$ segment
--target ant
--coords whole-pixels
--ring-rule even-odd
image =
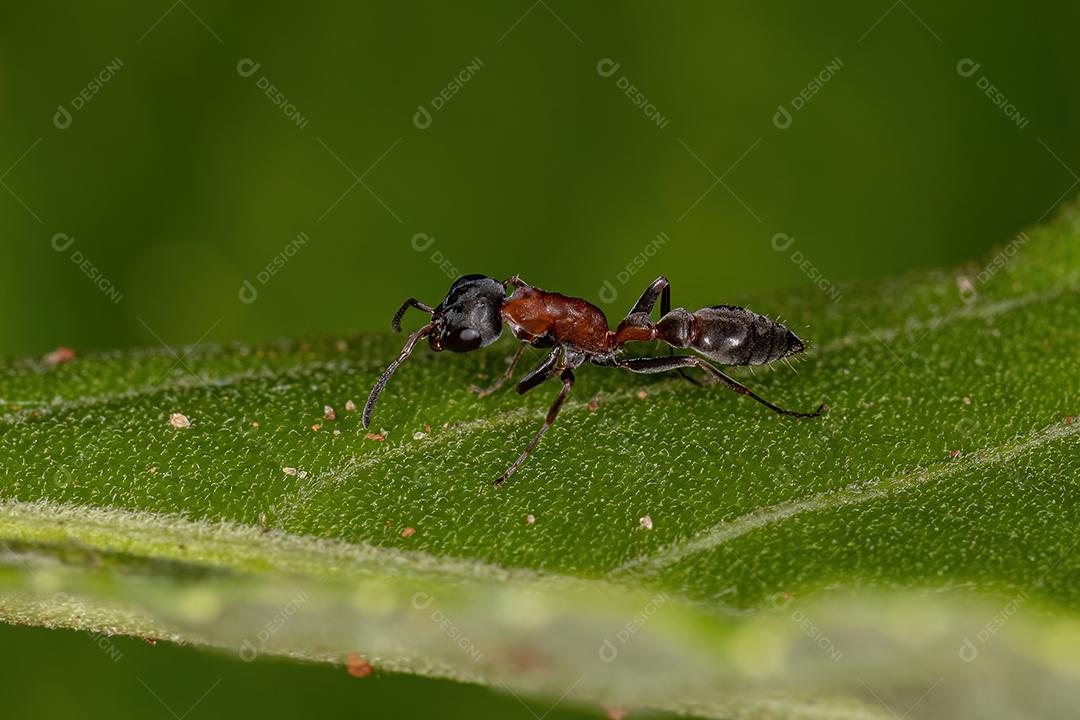
[[[394,331],[401,332],[401,319],[410,306],[430,315],[432,320],[411,335],[397,359],[386,369],[373,388],[363,410],[363,427],[369,427],[374,406],[391,376],[426,336],[433,351],[469,352],[493,344],[501,335],[504,321],[521,343],[504,374],[488,388],[470,387],[481,396],[489,395],[507,383],[527,346],[552,349],[545,359],[516,385],[521,395],[557,375],[563,384],[542,425],[516,461],[493,483],[498,486],[521,466],[555,420],[574,383],[574,369],[587,362],[600,366],[621,368],[636,373],[657,373],[675,370],[694,383],[701,384],[683,373],[686,368],[703,369],[711,383],[719,382],[741,395],[750,397],[778,414],[796,417],[816,417],[826,409],[825,403],[809,414],[787,410],[764,399],[699,356],[674,354],[674,348],[690,349],[725,366],[763,365],[804,351],[803,342],[784,325],[739,306],[711,306],[692,313],[682,308],[670,309],[670,284],[663,275],[654,280],[613,332],[602,310],[583,299],[548,292],[525,283],[516,275],[503,282],[474,273],[455,280],[443,302],[433,308],[413,298],[406,300],[391,320]],[[670,346],[666,357],[625,358],[621,347],[628,342],[651,342],[659,339]],[[649,318],[659,299],[661,316],[655,323]]]

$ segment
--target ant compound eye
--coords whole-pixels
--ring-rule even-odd
[[[443,345],[448,349],[454,352],[466,352],[480,348],[482,341],[482,336],[480,332],[472,328],[467,327],[453,331],[443,338]]]

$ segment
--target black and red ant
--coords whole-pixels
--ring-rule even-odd
[[[539,430],[519,457],[494,483],[499,486],[521,466],[556,418],[575,381],[573,370],[587,361],[600,366],[618,367],[635,373],[655,373],[696,367],[704,371],[711,382],[719,382],[738,393],[752,398],[780,415],[815,418],[826,409],[824,403],[811,413],[794,412],[772,404],[700,357],[674,354],[674,348],[688,348],[725,366],[763,365],[803,351],[803,342],[784,325],[739,306],[711,306],[692,313],[682,308],[671,309],[669,281],[663,276],[656,278],[613,332],[602,310],[583,299],[547,292],[529,285],[516,276],[502,282],[483,275],[465,275],[454,282],[442,303],[432,308],[410,297],[393,316],[392,327],[400,333],[402,317],[410,306],[431,315],[431,321],[412,334],[397,359],[386,369],[372,390],[363,411],[363,426],[369,427],[374,406],[390,377],[425,336],[434,351],[466,352],[491,345],[500,337],[504,321],[522,343],[504,374],[489,388],[469,388],[483,397],[495,391],[510,378],[527,345],[552,349],[545,359],[516,385],[521,395],[559,374],[563,385]],[[648,342],[660,340],[671,346],[669,357],[625,358],[621,349],[627,342]],[[659,299],[661,316],[654,324],[649,317]]]

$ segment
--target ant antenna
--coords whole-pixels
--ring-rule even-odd
[[[436,323],[429,323],[412,334],[399,355],[384,372],[372,390],[363,410],[363,425],[366,430],[369,426],[374,407],[377,400],[390,378],[397,369],[411,354],[418,341],[430,334]],[[411,304],[407,302],[399,312],[399,316]],[[395,318],[399,326],[400,317]]]
[[[408,308],[413,307],[431,315],[434,313],[434,309],[420,302],[415,298],[408,298],[395,314],[392,320],[392,327],[397,332],[401,332],[401,320]]]

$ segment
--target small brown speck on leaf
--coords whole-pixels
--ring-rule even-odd
[[[623,720],[627,717],[628,712],[625,708],[613,706],[604,706],[607,720]]]
[[[296,468],[292,467],[283,467],[282,470],[286,475],[292,476],[296,476],[298,472]]]
[[[506,664],[516,671],[522,674],[534,674],[539,670],[551,668],[553,664],[552,658],[544,654],[531,645],[517,644],[506,649],[503,654]]]
[[[384,442],[386,438],[382,435],[377,433],[367,432],[364,437],[369,440],[372,440],[380,442]]]
[[[179,413],[170,414],[169,423],[173,428],[180,429],[185,429],[190,428],[191,424],[190,420],[186,415]]]
[[[61,346],[43,356],[42,361],[45,365],[54,366],[73,361],[76,357],[76,353],[73,349]]]
[[[351,399],[346,401],[345,406],[345,410],[349,412],[356,412],[357,407]]]
[[[257,421],[253,421],[251,425],[252,425],[253,428],[259,428],[260,426],[259,422]]]
[[[653,523],[652,519],[650,515],[643,515],[639,520],[641,527],[647,530],[653,530]]]
[[[963,399],[963,403],[965,406],[969,406],[973,403],[970,397],[964,397]]]
[[[590,412],[595,412],[599,408],[600,404],[600,395],[596,394],[588,403],[587,408]]]
[[[959,456],[961,451],[957,450],[953,450],[951,451],[950,452],[950,456],[951,458],[955,458]]]
[[[401,532],[401,537],[408,538],[412,536],[415,532],[415,528],[411,527],[405,527]]]
[[[425,432],[431,433],[432,427],[430,424],[425,424],[424,428]]]
[[[534,524],[536,520],[535,516],[532,514],[528,514],[526,517],[526,522],[529,524]]]
[[[331,421],[336,420],[336,415],[335,411],[333,407],[325,404],[324,409],[324,415],[325,419]]]
[[[310,427],[313,431],[317,432],[321,430],[321,425],[319,424],[314,424]]]
[[[361,678],[368,677],[373,671],[373,666],[356,653],[350,653],[347,658],[347,670],[350,675],[354,677]]]
[[[648,397],[649,392],[643,389],[641,389],[636,392],[636,397],[640,399],[644,399]]]
[[[1065,423],[1068,427],[1072,425],[1074,421],[1074,417],[1072,416],[1067,416],[1065,419]]]
[[[337,340],[335,343],[335,349],[342,353],[347,352],[348,348],[348,343],[344,340]]]
[[[149,475],[150,474],[156,474],[157,470],[158,470],[156,466],[152,466],[148,468]]]

